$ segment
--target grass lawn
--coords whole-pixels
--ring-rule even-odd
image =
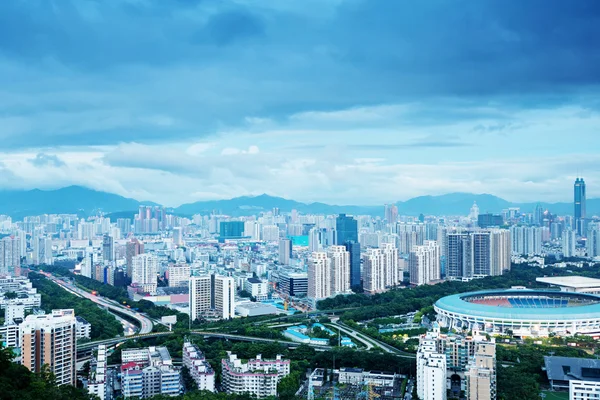
[[[545,400],[569,400],[569,393],[567,392],[559,392],[543,391],[542,393],[546,394]]]

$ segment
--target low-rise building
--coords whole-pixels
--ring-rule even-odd
[[[86,320],[82,317],[78,316],[76,316],[76,337],[77,339],[84,338],[90,339],[91,337],[91,324]]]
[[[258,398],[262,398],[272,396],[277,396],[277,385],[281,379],[290,373],[290,360],[284,360],[279,354],[275,360],[263,360],[260,354],[256,358],[244,363],[234,354],[228,351],[228,357],[222,360],[222,380],[223,390],[229,394],[240,394],[247,393]]]
[[[150,348],[125,350],[122,353],[122,363],[121,367],[122,379],[122,393],[125,398],[137,397],[140,398],[148,398],[160,394],[170,396],[175,396],[179,394],[181,389],[181,379],[180,370],[173,366],[172,360],[166,347],[148,347]]]
[[[197,386],[199,390],[205,390],[215,392],[215,373],[212,367],[206,360],[204,355],[197,346],[189,342],[185,342],[183,346],[183,365],[188,368],[190,374]]]

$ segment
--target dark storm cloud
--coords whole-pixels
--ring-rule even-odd
[[[427,103],[431,99],[450,98],[460,102],[502,102],[513,108],[572,101],[583,93],[594,99],[600,79],[600,2],[593,0],[570,2],[559,0],[533,0],[524,2],[448,0],[407,1],[365,0],[296,2],[189,0],[168,1],[156,0],[17,0],[0,2],[0,69],[4,62],[9,70],[0,80],[10,98],[28,97],[31,102],[50,92],[50,100],[43,104],[28,104],[20,109],[11,103],[11,111],[36,129],[14,128],[18,134],[4,134],[5,143],[13,147],[71,143],[116,143],[121,141],[178,140],[201,136],[220,128],[239,125],[250,115],[280,120],[291,114],[313,110],[334,110],[358,106],[410,102]],[[69,111],[80,108],[85,103],[88,111],[103,113],[96,125],[73,123]],[[66,120],[46,128],[39,113],[49,109],[64,112]],[[179,123],[157,126],[144,122],[160,113]],[[128,109],[135,116],[126,120],[108,116]],[[72,96],[65,102],[65,92],[81,91],[80,100],[75,107]],[[110,92],[109,98],[92,102],[87,99],[100,92]],[[423,120],[441,120],[444,111],[423,115]],[[447,116],[449,120],[462,118],[454,112]]]

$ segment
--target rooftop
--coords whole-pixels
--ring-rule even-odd
[[[596,359],[590,359],[554,356],[544,356],[544,362],[546,371],[549,380],[569,381],[570,380],[582,380],[600,382],[600,360]]]
[[[580,276],[560,276],[556,277],[544,277],[536,278],[537,283],[538,282],[559,286],[563,286],[573,288],[600,288],[600,279],[586,277]]]

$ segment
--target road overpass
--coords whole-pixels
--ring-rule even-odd
[[[65,290],[79,297],[86,298],[100,306],[127,316],[137,321],[140,328],[139,333],[142,334],[146,334],[151,333],[154,325],[151,319],[120,304],[115,301],[98,295],[94,295],[48,273],[42,272],[42,274]]]

